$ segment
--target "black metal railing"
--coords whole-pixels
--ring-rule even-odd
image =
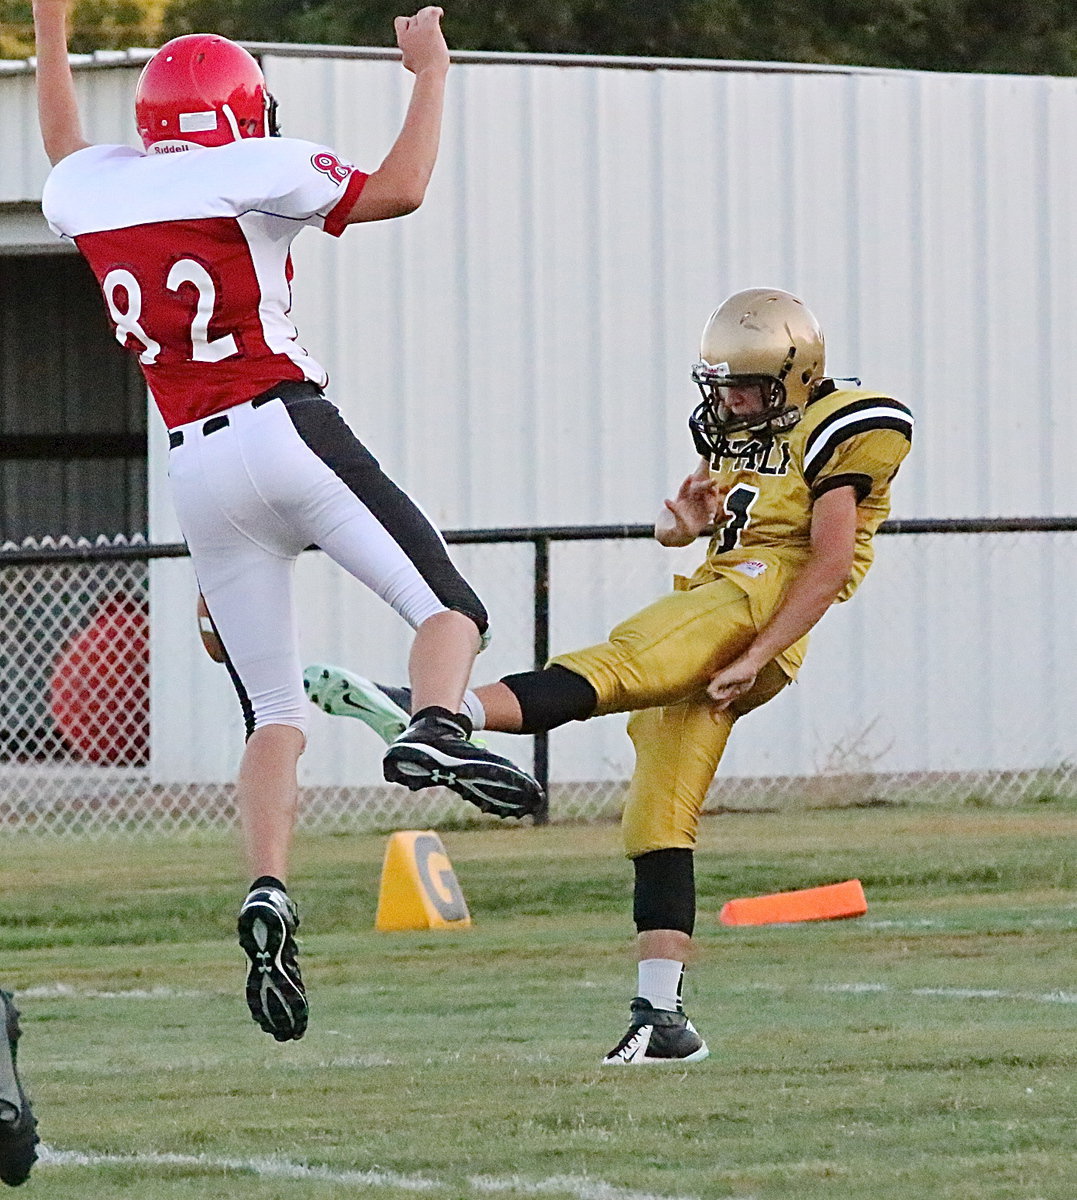
[[[508,527],[446,531],[443,536],[450,545],[529,543],[533,548],[532,604],[534,665],[541,668],[550,656],[551,548],[554,542],[642,539],[653,537],[652,525],[624,524],[616,525]],[[91,544],[0,548],[0,569],[55,564],[93,564],[122,561],[149,561],[190,556],[185,543],[158,544]],[[893,519],[880,526],[881,535],[1057,533],[1077,532],[1077,516],[1051,517]],[[544,790],[548,790],[550,761],[548,735],[539,733],[534,740],[534,773]],[[535,818],[539,824],[548,820],[548,813],[542,812]]]

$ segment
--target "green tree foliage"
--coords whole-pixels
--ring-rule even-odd
[[[533,5],[491,0],[447,0],[445,26],[450,44],[459,49],[693,57],[856,64],[938,70],[1069,74],[1077,70],[1077,7],[1072,0],[768,0],[605,0],[555,0]],[[374,45],[392,44],[392,19],[402,6],[391,0],[172,0],[165,20],[170,33],[209,28],[246,39]]]
[[[33,41],[30,0],[0,0],[0,58],[22,58],[32,53]]]
[[[113,49],[134,46],[152,46],[159,43],[161,22],[166,0],[80,0],[73,7],[69,21],[71,50],[76,53],[87,53],[97,49]],[[30,0],[0,0],[0,57],[24,57],[33,53],[33,26]]]
[[[540,5],[500,0],[447,0],[445,26],[451,46],[459,49],[688,57],[854,64],[939,70],[1069,74],[1077,72],[1077,4],[1072,0],[769,0],[764,4],[756,0],[548,0]],[[80,0],[73,16],[73,48],[82,50],[154,43],[178,33],[212,30],[246,40],[377,45],[393,44],[392,19],[402,10],[415,11],[400,0]],[[30,0],[0,0],[0,54],[21,56],[31,51]]]

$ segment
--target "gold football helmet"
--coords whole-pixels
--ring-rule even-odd
[[[758,430],[770,435],[793,428],[826,369],[824,339],[816,318],[798,298],[779,289],[749,289],[730,296],[711,314],[701,337],[700,358],[691,373],[704,398],[691,415],[690,424],[698,450],[706,457],[717,452],[726,434],[743,430]],[[724,402],[724,389],[759,387],[762,399],[762,411],[741,415],[733,414]]]

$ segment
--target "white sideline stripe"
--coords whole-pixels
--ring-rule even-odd
[[[859,922],[860,928],[883,929],[909,929],[948,928],[945,922],[925,918],[911,920],[901,919],[885,919],[863,920]]]
[[[940,986],[902,989],[881,982],[851,982],[845,983],[807,985],[808,990],[842,994],[886,993],[958,999],[998,999],[1055,1004],[1077,1004],[1077,992],[1068,992],[1060,989],[1043,993],[998,989],[981,989]],[[17,999],[110,999],[162,1000],[205,997],[216,993],[160,987],[114,991],[77,988],[61,983],[16,989]],[[796,989],[785,986],[759,983],[732,990],[766,991],[781,994]],[[392,1065],[392,1061],[372,1058],[361,1065]],[[353,1036],[330,1030],[326,1033],[347,1037]],[[581,986],[594,987],[593,983],[584,982]]]
[[[981,989],[939,986],[904,989],[908,994],[920,996],[962,999],[996,999],[1066,1004],[1077,1004],[1077,993],[1065,992],[1060,990],[1044,993],[1037,993],[998,989]],[[884,984],[868,984],[854,983],[847,984],[819,985],[819,990],[827,992],[899,992],[903,991]]]
[[[255,1157],[243,1159],[215,1158],[204,1155],[190,1155],[166,1153],[118,1154],[90,1154],[77,1151],[57,1150],[43,1145],[39,1147],[40,1166],[130,1166],[145,1167],[176,1166],[202,1168],[208,1171],[243,1173],[269,1179],[315,1180],[354,1186],[390,1186],[415,1191],[428,1191],[441,1187],[440,1181],[420,1176],[408,1176],[393,1172],[377,1170],[335,1170],[328,1167],[294,1163],[278,1157]]]
[[[177,998],[182,999],[202,997],[212,994],[204,991],[183,990],[160,986],[149,989],[103,990],[80,988],[58,982],[52,984],[16,989],[16,993],[19,998],[34,999],[143,999],[152,1000]]]
[[[968,927],[959,922],[934,919],[886,919],[870,920],[858,919],[858,927],[862,929],[933,929],[947,931],[965,931]],[[1031,918],[1023,921],[1024,926],[1030,928],[1060,930],[1073,930],[1075,923],[1074,917],[1065,918],[1060,916],[1047,918]]]
[[[142,1167],[174,1166],[202,1168],[211,1171],[242,1173],[269,1179],[313,1180],[353,1186],[394,1187],[417,1192],[457,1188],[453,1184],[430,1177],[378,1170],[339,1170],[289,1161],[280,1157],[256,1157],[237,1159],[168,1153],[114,1154],[94,1154],[57,1149],[41,1144],[39,1150],[39,1167],[133,1166]],[[468,1179],[469,1185],[482,1194],[509,1193],[530,1196],[566,1195],[581,1200],[696,1200],[692,1197],[663,1196],[620,1187],[586,1176],[557,1176],[535,1181],[516,1175],[507,1177],[476,1176]],[[728,1200],[756,1200],[752,1197],[729,1197]]]
[[[885,983],[871,982],[852,982],[846,983],[808,985],[808,990],[834,994],[898,994],[957,999],[998,999],[1050,1004],[1077,1004],[1077,993],[1058,990],[1042,993],[997,989],[983,989],[948,987],[895,988]],[[783,994],[796,989],[779,985],[757,984],[748,989]]]
[[[623,1188],[586,1176],[556,1176],[545,1180],[533,1181],[516,1175],[507,1177],[476,1176],[469,1178],[468,1183],[478,1191],[485,1193],[510,1193],[522,1195],[568,1195],[580,1200],[695,1200],[690,1197],[669,1197]],[[755,1200],[755,1197],[728,1197],[727,1200]]]
[[[1046,993],[1029,993],[996,989],[937,988],[913,988],[914,995],[977,999],[1008,999],[1044,1003],[1077,1004],[1077,993],[1064,992],[1060,990]]]

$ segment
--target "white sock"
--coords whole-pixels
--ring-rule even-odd
[[[482,703],[475,692],[471,690],[466,690],[462,702],[463,710],[470,719],[474,730],[478,731],[485,728],[485,711]]]
[[[638,995],[647,1000],[653,1008],[666,1011],[681,1011],[681,984],[684,963],[674,960],[652,958],[643,960],[638,963]]]

